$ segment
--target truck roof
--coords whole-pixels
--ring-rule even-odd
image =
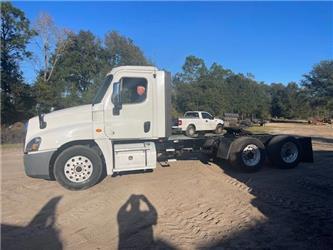
[[[156,67],[152,66],[120,66],[116,67],[112,68],[112,69],[108,74],[108,75],[110,74],[114,74],[117,70],[117,72],[120,71],[124,70],[137,71],[141,72],[144,71],[156,71],[160,70]]]

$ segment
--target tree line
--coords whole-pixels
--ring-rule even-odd
[[[91,31],[83,30],[75,32],[56,26],[51,16],[46,13],[41,13],[32,23],[25,15],[23,11],[15,7],[9,2],[1,2],[1,123],[6,125],[19,121],[23,121],[40,112],[47,112],[51,109],[59,109],[82,104],[90,103],[107,72],[116,66],[125,65],[153,65],[140,48],[129,38],[115,31],[107,32],[103,39],[97,38]],[[307,118],[311,116],[332,116],[333,104],[333,60],[322,61],[315,65],[312,70],[304,75],[299,84],[292,82],[285,85],[278,83],[268,84],[256,81],[252,75],[235,73],[214,62],[209,68],[203,60],[194,56],[187,56],[181,71],[173,76],[173,91],[172,95],[173,115],[178,116],[188,110],[205,110],[221,117],[226,112],[233,112],[238,113],[245,117],[268,118],[273,117],[296,118]],[[30,84],[26,83],[20,66],[23,61],[29,61],[36,72],[36,79]],[[33,54],[28,48],[29,43],[34,43],[36,48]]]
[[[222,117],[224,113],[238,113],[242,117],[267,119],[272,117],[292,119],[302,118],[305,119],[316,116],[321,117],[332,117],[333,113],[333,60],[324,60],[315,65],[309,73],[304,74],[299,86],[296,82],[291,82],[286,85],[279,83],[274,83],[268,84],[256,81],[252,75],[239,73],[237,74],[217,63],[213,63],[210,67],[206,66],[204,60],[194,56],[189,56],[186,59],[181,72],[176,74],[173,81],[174,85],[173,104],[174,102],[174,113],[182,113],[187,110],[205,110]]]

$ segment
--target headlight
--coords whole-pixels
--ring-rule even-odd
[[[41,138],[39,137],[35,137],[37,138],[34,138],[27,144],[25,152],[26,150],[26,154],[27,152],[38,151],[39,147],[41,143]]]

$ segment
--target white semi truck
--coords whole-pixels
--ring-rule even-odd
[[[96,95],[91,105],[84,105],[57,111],[31,118],[28,123],[24,151],[24,161],[25,171],[28,176],[47,179],[55,179],[64,187],[71,190],[78,190],[90,187],[97,183],[106,175],[111,175],[118,172],[154,169],[158,161],[166,161],[170,158],[174,158],[185,149],[191,148],[195,150],[199,150],[213,158],[219,158],[227,160],[234,166],[250,172],[259,170],[263,164],[266,156],[275,165],[285,168],[295,167],[300,162],[313,162],[311,138],[305,137],[261,135],[253,135],[240,130],[228,129],[227,133],[221,136],[180,139],[176,140],[170,139],[172,125],[171,120],[171,77],[169,73],[150,66],[122,66],[113,69],[107,76]]]

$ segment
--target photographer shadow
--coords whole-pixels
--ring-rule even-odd
[[[158,214],[155,208],[147,198],[143,195],[131,195],[129,199],[121,207],[118,212],[117,216],[119,231],[119,236],[118,249],[174,249],[169,244],[163,241],[159,240],[154,240],[153,226],[157,224]]]

